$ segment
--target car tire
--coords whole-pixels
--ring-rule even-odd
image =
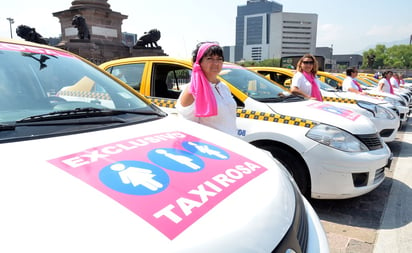
[[[308,200],[311,196],[311,189],[310,176],[307,167],[303,163],[300,158],[293,154],[289,151],[282,148],[282,147],[271,145],[265,145],[259,147],[270,152],[274,158],[275,158],[287,169],[294,179],[299,188],[301,192]]]

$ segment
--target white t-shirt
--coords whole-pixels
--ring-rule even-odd
[[[291,87],[297,87],[303,92],[309,96],[311,96],[312,92],[312,85],[305,77],[302,72],[296,72],[292,79]],[[315,77],[316,84],[320,87],[319,80]]]
[[[211,127],[234,136],[237,136],[236,115],[236,110],[237,106],[235,101],[228,87],[224,83],[220,82],[217,85],[210,83],[214,96],[215,96],[218,109],[218,113],[216,116],[204,117],[195,117],[195,102],[188,106],[183,107],[180,102],[180,96],[177,101],[176,108],[180,116],[192,121]],[[188,89],[189,85],[185,88]]]
[[[387,78],[384,78],[380,79],[378,83],[378,88],[380,84],[383,83],[382,90],[384,92],[390,93],[390,86],[391,84],[385,79]]]
[[[349,91],[349,88],[353,88],[354,89],[359,90],[358,86],[355,84],[353,78],[349,76],[347,76],[344,80],[342,84],[342,90],[345,91]]]
[[[390,82],[392,85],[392,87],[397,88],[401,87],[400,86],[397,80],[393,77],[390,78]]]

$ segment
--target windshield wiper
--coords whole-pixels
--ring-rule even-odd
[[[254,98],[260,102],[280,102],[284,100],[284,98],[282,97],[271,97],[267,98]]]
[[[56,111],[44,114],[36,115],[25,118],[15,122],[17,123],[36,122],[55,120],[59,120],[79,118],[97,117],[106,116],[112,116],[124,114],[152,115],[165,116],[159,112],[148,110],[120,110],[102,109],[91,107],[85,108],[78,108],[71,110]]]

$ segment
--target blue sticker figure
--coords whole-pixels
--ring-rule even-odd
[[[227,152],[220,148],[213,145],[208,144],[200,142],[187,141],[182,143],[182,146],[187,150],[197,155],[199,155],[208,158],[219,160],[226,160],[230,158],[229,154]]]
[[[201,170],[204,168],[204,164],[203,160],[193,154],[183,150],[171,148],[160,148],[151,150],[148,154],[149,159],[154,163],[158,165],[167,169],[179,172],[196,172]]]
[[[169,175],[160,168],[154,165],[148,163],[137,161],[120,161],[105,167],[100,171],[99,178],[105,185],[112,189],[123,193],[135,195],[150,195],[158,193],[166,189],[169,184]]]

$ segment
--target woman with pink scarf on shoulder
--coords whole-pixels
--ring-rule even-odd
[[[217,78],[218,75],[222,69],[224,59],[223,54],[223,50],[218,44],[206,42],[198,44],[196,48],[193,52],[193,64],[191,82],[180,95],[176,104],[176,108],[179,114],[185,118],[235,136],[237,135],[236,118],[236,103],[228,87]]]
[[[291,87],[290,89],[291,93],[295,95],[299,95],[309,99],[315,99],[319,101],[323,101],[322,96],[320,90],[320,85],[316,76],[318,69],[318,63],[315,57],[310,54],[305,54],[298,62],[296,68],[297,71],[292,79]]]
[[[382,74],[382,78],[379,80],[378,85],[378,91],[384,92],[392,94],[394,94],[394,91],[392,85],[390,81],[391,76],[392,78],[393,72],[391,71],[386,71]]]

